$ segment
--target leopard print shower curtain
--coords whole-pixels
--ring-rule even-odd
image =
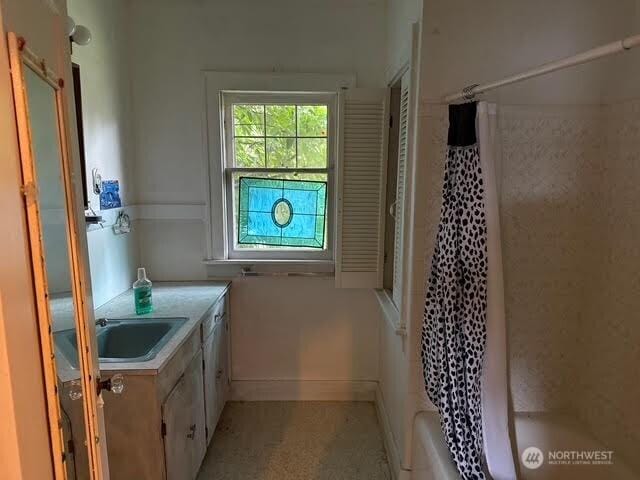
[[[439,411],[443,434],[459,473],[464,480],[484,480],[481,391],[481,377],[486,338],[487,286],[487,226],[485,215],[483,178],[476,135],[476,103],[450,106],[449,115],[450,125],[440,221],[427,287],[422,338],[422,358],[427,394]]]

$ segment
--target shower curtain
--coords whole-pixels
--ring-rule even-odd
[[[489,121],[491,108],[495,116],[495,108],[483,102],[449,106],[448,145],[444,179],[441,215],[427,286],[422,337],[422,358],[427,394],[439,411],[443,434],[458,470],[464,480],[485,480],[485,462],[492,477],[497,480],[516,478],[509,437],[506,377],[506,350],[497,192],[493,150],[496,124]],[[485,354],[487,347],[492,350]]]

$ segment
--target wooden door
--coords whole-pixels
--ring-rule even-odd
[[[22,190],[31,257],[30,259],[37,312],[50,438],[55,479],[66,479],[65,450],[61,405],[68,391],[58,386],[58,371],[68,371],[78,388],[74,395],[81,411],[82,425],[72,431],[80,441],[75,442],[74,466],[76,478],[109,479],[106,450],[106,440],[99,388],[95,385],[99,377],[99,367],[90,292],[86,287],[89,282],[83,239],[85,228],[83,209],[77,199],[73,175],[74,165],[68,145],[70,132],[67,126],[67,96],[65,79],[48,67],[57,63],[30,50],[31,41],[9,31],[8,41],[15,112],[20,153]],[[65,331],[75,340],[76,347],[61,356],[57,351],[53,333]],[[87,462],[79,462],[80,458],[87,458]]]

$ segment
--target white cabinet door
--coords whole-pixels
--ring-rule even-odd
[[[170,394],[162,407],[164,428],[165,461],[167,476],[167,480],[194,480],[206,452],[206,442],[204,429],[205,420],[202,369],[202,351],[199,350]]]
[[[218,364],[218,346],[220,335],[220,323],[214,327],[210,335],[205,339],[203,344],[204,360],[204,392],[206,417],[207,437],[207,445],[213,436],[220,408],[218,404],[218,390],[217,373],[219,369]]]

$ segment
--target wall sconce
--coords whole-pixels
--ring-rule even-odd
[[[72,17],[68,16],[67,23],[68,35],[71,41],[81,46],[88,45],[91,41],[92,38],[90,30],[86,26],[82,25],[76,25],[76,24]]]

